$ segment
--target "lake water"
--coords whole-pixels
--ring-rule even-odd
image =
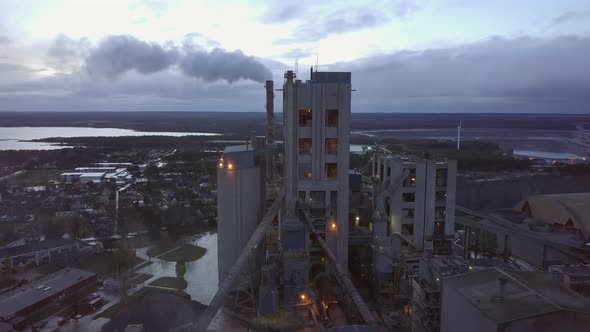
[[[535,150],[515,149],[513,152],[514,155],[517,155],[537,158],[550,159],[581,159],[581,157],[577,155],[571,153],[565,152],[561,152],[541,151]]]
[[[26,142],[29,140],[57,137],[108,137],[131,136],[172,136],[176,137],[185,136],[217,136],[220,134],[210,133],[188,132],[152,132],[136,131],[128,129],[110,128],[69,127],[0,127],[0,150],[47,150],[65,148],[69,148],[69,146],[62,146],[49,143],[37,142]]]

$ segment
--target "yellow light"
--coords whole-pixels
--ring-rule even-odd
[[[301,300],[304,301],[306,300],[307,296],[305,294],[301,294],[300,297]]]
[[[227,167],[228,167],[229,170],[232,170],[233,168],[233,164],[231,163],[229,163]]]
[[[223,163],[221,162],[218,164],[219,168],[223,168]]]
[[[337,225],[335,224],[337,223],[333,222],[331,224],[331,228],[332,230],[336,230]]]
[[[359,216],[356,216],[356,220],[357,222],[361,219],[360,218]]]

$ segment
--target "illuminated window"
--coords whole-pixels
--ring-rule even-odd
[[[301,163],[298,168],[299,172],[299,178],[300,180],[304,180],[311,179],[312,177],[312,171],[311,173],[312,167],[310,163]]]
[[[330,109],[326,110],[326,127],[338,127],[338,110],[336,109]]]
[[[299,141],[299,153],[302,154],[311,154],[312,152],[312,139],[310,138],[300,138]]]
[[[312,125],[312,110],[310,109],[303,109],[299,110],[299,126],[302,127],[311,127]]]
[[[325,140],[326,148],[326,153],[329,154],[337,154],[338,146],[338,142],[337,138],[328,138]]]
[[[337,164],[335,163],[327,163],[325,164],[326,174],[327,178],[328,178],[332,179],[337,177]]]
[[[405,179],[403,183],[403,186],[406,187],[415,187],[416,185],[416,170],[415,168],[413,169],[409,169],[409,174]]]

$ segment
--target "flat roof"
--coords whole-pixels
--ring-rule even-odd
[[[81,246],[89,246],[87,243],[74,239],[55,238],[57,239],[47,239],[43,241],[38,241],[22,245],[11,247],[7,247],[0,249],[0,258],[12,257],[34,252],[48,250],[61,247],[68,246],[72,246],[77,244]]]
[[[106,173],[102,172],[88,172],[86,173],[80,173],[81,175],[79,176],[84,177],[90,177],[105,176]]]
[[[511,321],[561,310],[569,310],[590,313],[590,301],[569,289],[562,286],[553,273],[540,272],[506,271],[493,267],[477,271],[450,277],[443,279],[443,297],[445,290],[454,289],[483,314],[495,322],[499,323]],[[503,298],[500,302],[493,299],[501,294],[500,279],[505,280]]]
[[[224,153],[245,152],[246,151],[253,151],[253,147],[252,144],[247,144],[249,145],[240,145],[226,146],[224,150]]]
[[[0,295],[0,318],[6,320],[11,318],[16,315],[19,311],[23,310],[60,292],[81,282],[96,276],[95,273],[90,272],[73,268],[66,268],[32,283],[15,289]]]
[[[112,166],[111,167],[107,167],[95,166],[93,167],[78,167],[73,170],[84,170],[93,169],[108,170],[112,170],[117,168]]]

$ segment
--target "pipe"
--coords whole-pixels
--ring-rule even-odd
[[[347,290],[366,324],[372,326],[377,326],[378,324],[365,302],[351,280],[347,272],[341,267],[336,258],[320,235],[315,230],[310,213],[308,209],[302,210],[304,218],[314,237],[326,255],[332,262],[335,266],[338,278],[342,281],[343,287]]]

